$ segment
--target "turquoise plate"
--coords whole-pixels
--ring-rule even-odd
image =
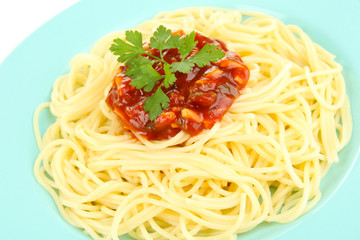
[[[193,1],[188,0],[176,1],[155,0],[151,1],[83,0],[66,10],[42,26],[17,47],[0,66],[1,97],[0,140],[2,164],[0,168],[1,200],[1,239],[17,240],[22,239],[53,240],[76,239],[85,240],[89,238],[78,229],[73,227],[62,219],[48,193],[35,181],[32,171],[34,161],[38,153],[34,139],[32,125],[32,118],[35,108],[41,103],[48,100],[53,83],[57,77],[69,71],[69,61],[77,53],[89,51],[91,47],[101,36],[116,30],[130,28],[152,17],[158,12],[192,6],[208,6],[259,11],[273,15],[288,24],[297,24],[307,32],[312,39],[336,55],[338,60],[344,67],[344,74],[351,103],[354,124],[353,137],[347,147],[340,152],[341,161],[334,165],[321,184],[322,198],[319,204],[312,210],[294,222],[288,224],[264,223],[248,233],[241,235],[240,239],[281,239],[360,239],[360,209],[359,205],[360,165],[355,161],[359,157],[360,141],[360,108],[356,106],[360,100],[360,73],[359,60],[360,48],[358,42],[360,38],[360,0],[328,1],[303,0],[298,2],[282,0],[272,1],[201,0]]]

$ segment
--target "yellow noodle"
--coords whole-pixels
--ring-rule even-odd
[[[140,136],[136,139],[120,123],[104,102],[119,64],[115,56],[108,49],[115,37],[125,38],[124,31],[114,32],[97,41],[90,53],[82,53],[72,59],[69,73],[59,78],[54,84],[50,104],[46,103],[39,106],[34,115],[34,132],[40,152],[34,166],[35,177],[52,196],[62,216],[71,224],[82,229],[94,239],[119,239],[119,235],[128,234],[138,239],[235,239],[238,233],[249,231],[264,221],[286,223],[294,220],[315,206],[321,196],[319,189],[320,181],[333,163],[338,161],[338,153],[350,140],[352,125],[349,102],[345,90],[345,83],[341,73],[342,67],[334,61],[334,56],[316,44],[297,26],[285,25],[274,17],[259,13],[211,8],[190,8],[162,13],[134,28],[142,32],[146,40],[160,24],[174,30],[183,29],[187,32],[194,30],[224,41],[229,49],[238,53],[250,70],[250,78],[247,86],[220,122],[211,129],[193,138],[182,131],[170,140],[149,141]],[[40,111],[48,106],[56,118],[56,122],[50,126],[42,138],[38,127]]]

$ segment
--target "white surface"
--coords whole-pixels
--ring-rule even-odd
[[[0,0],[0,65],[6,57],[29,35],[43,24],[70,6],[79,1],[80,0]]]

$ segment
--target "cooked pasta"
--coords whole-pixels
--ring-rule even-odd
[[[124,38],[125,31],[114,32],[97,41],[90,53],[82,53],[71,59],[71,71],[57,80],[54,84],[50,102],[40,105],[34,116],[34,126],[40,152],[34,166],[35,178],[51,194],[62,216],[71,224],[82,229],[94,239],[119,239],[119,235],[128,234],[137,239],[235,239],[237,234],[251,230],[262,222],[272,222],[287,223],[293,221],[316,205],[321,196],[319,184],[332,164],[339,161],[338,153],[349,141],[352,129],[350,107],[342,74],[342,66],[335,62],[334,56],[315,43],[297,26],[285,25],[274,17],[259,13],[211,8],[189,8],[162,13],[134,28],[142,33],[146,40],[160,24],[173,30],[196,31],[223,41],[230,50],[237,52],[250,70],[250,78],[247,85],[220,122],[211,129],[193,137],[182,131],[169,140],[148,140],[131,132],[122,126],[105,102],[113,77],[120,65],[109,49],[114,38]],[[49,106],[56,119],[41,138],[38,124],[38,113]]]

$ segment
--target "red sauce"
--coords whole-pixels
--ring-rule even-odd
[[[152,92],[146,92],[141,89],[140,90],[130,85],[132,79],[125,75],[126,68],[120,67],[113,80],[113,85],[109,92],[106,101],[108,105],[114,112],[125,127],[149,139],[167,139],[172,137],[182,130],[193,136],[198,134],[205,129],[210,129],[215,123],[219,122],[230,107],[242,88],[246,86],[249,76],[249,70],[236,53],[228,50],[222,41],[196,33],[195,41],[199,41],[190,55],[194,54],[200,50],[204,45],[209,44],[216,45],[225,52],[225,57],[217,62],[208,65],[201,68],[197,66],[193,67],[190,73],[186,74],[178,72],[175,73],[177,79],[175,83],[168,88],[162,87],[163,92],[170,98],[169,106],[153,121],[149,120],[148,113],[143,110],[144,101],[154,93],[161,81],[159,81]],[[164,60],[170,64],[181,60],[181,57],[177,49],[163,50]],[[153,65],[155,70],[164,76],[164,70],[161,62]],[[158,49],[149,48],[147,51],[158,57],[160,56]],[[179,31],[173,34],[184,35],[183,31]]]

